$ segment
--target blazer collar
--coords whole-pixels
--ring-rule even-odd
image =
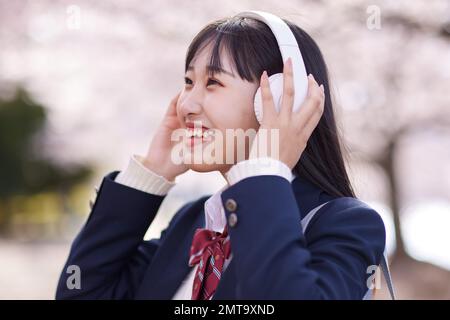
[[[292,188],[300,211],[300,215],[302,219],[313,209],[318,206],[335,198],[324,191],[320,188],[304,178],[297,175],[292,182]]]

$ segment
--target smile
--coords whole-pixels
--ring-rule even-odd
[[[186,137],[189,138],[199,138],[208,139],[214,136],[214,131],[213,129],[197,128],[186,128]]]

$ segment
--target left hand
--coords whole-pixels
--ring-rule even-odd
[[[294,94],[294,87],[292,65],[290,57],[284,65],[283,72],[283,93],[280,112],[276,111],[266,71],[263,72],[260,82],[263,108],[263,117],[258,131],[252,144],[250,151],[249,158],[256,158],[264,155],[258,154],[257,146],[260,140],[267,138],[267,154],[264,156],[271,156],[283,162],[292,170],[300,158],[302,153],[306,147],[309,138],[316,127],[323,113],[325,100],[324,88],[323,85],[319,86],[312,75],[308,75],[308,91],[305,100],[297,111],[293,112]],[[279,129],[278,141],[273,141],[273,143],[278,143],[278,155],[272,154],[273,146],[271,148],[271,129]]]

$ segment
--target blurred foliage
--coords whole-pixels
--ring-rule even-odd
[[[41,150],[37,137],[45,129],[47,118],[45,107],[34,101],[28,93],[22,88],[18,88],[13,98],[9,100],[0,100],[0,231],[6,232],[17,210],[17,199],[21,199],[20,203],[26,203],[28,198],[44,193],[66,193],[74,186],[88,178],[92,172],[89,166],[79,166],[63,167],[44,157],[37,150]]]

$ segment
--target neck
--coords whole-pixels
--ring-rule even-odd
[[[226,174],[230,169],[231,167],[231,165],[223,169],[220,169],[219,171],[224,179],[228,185],[229,185]]]

